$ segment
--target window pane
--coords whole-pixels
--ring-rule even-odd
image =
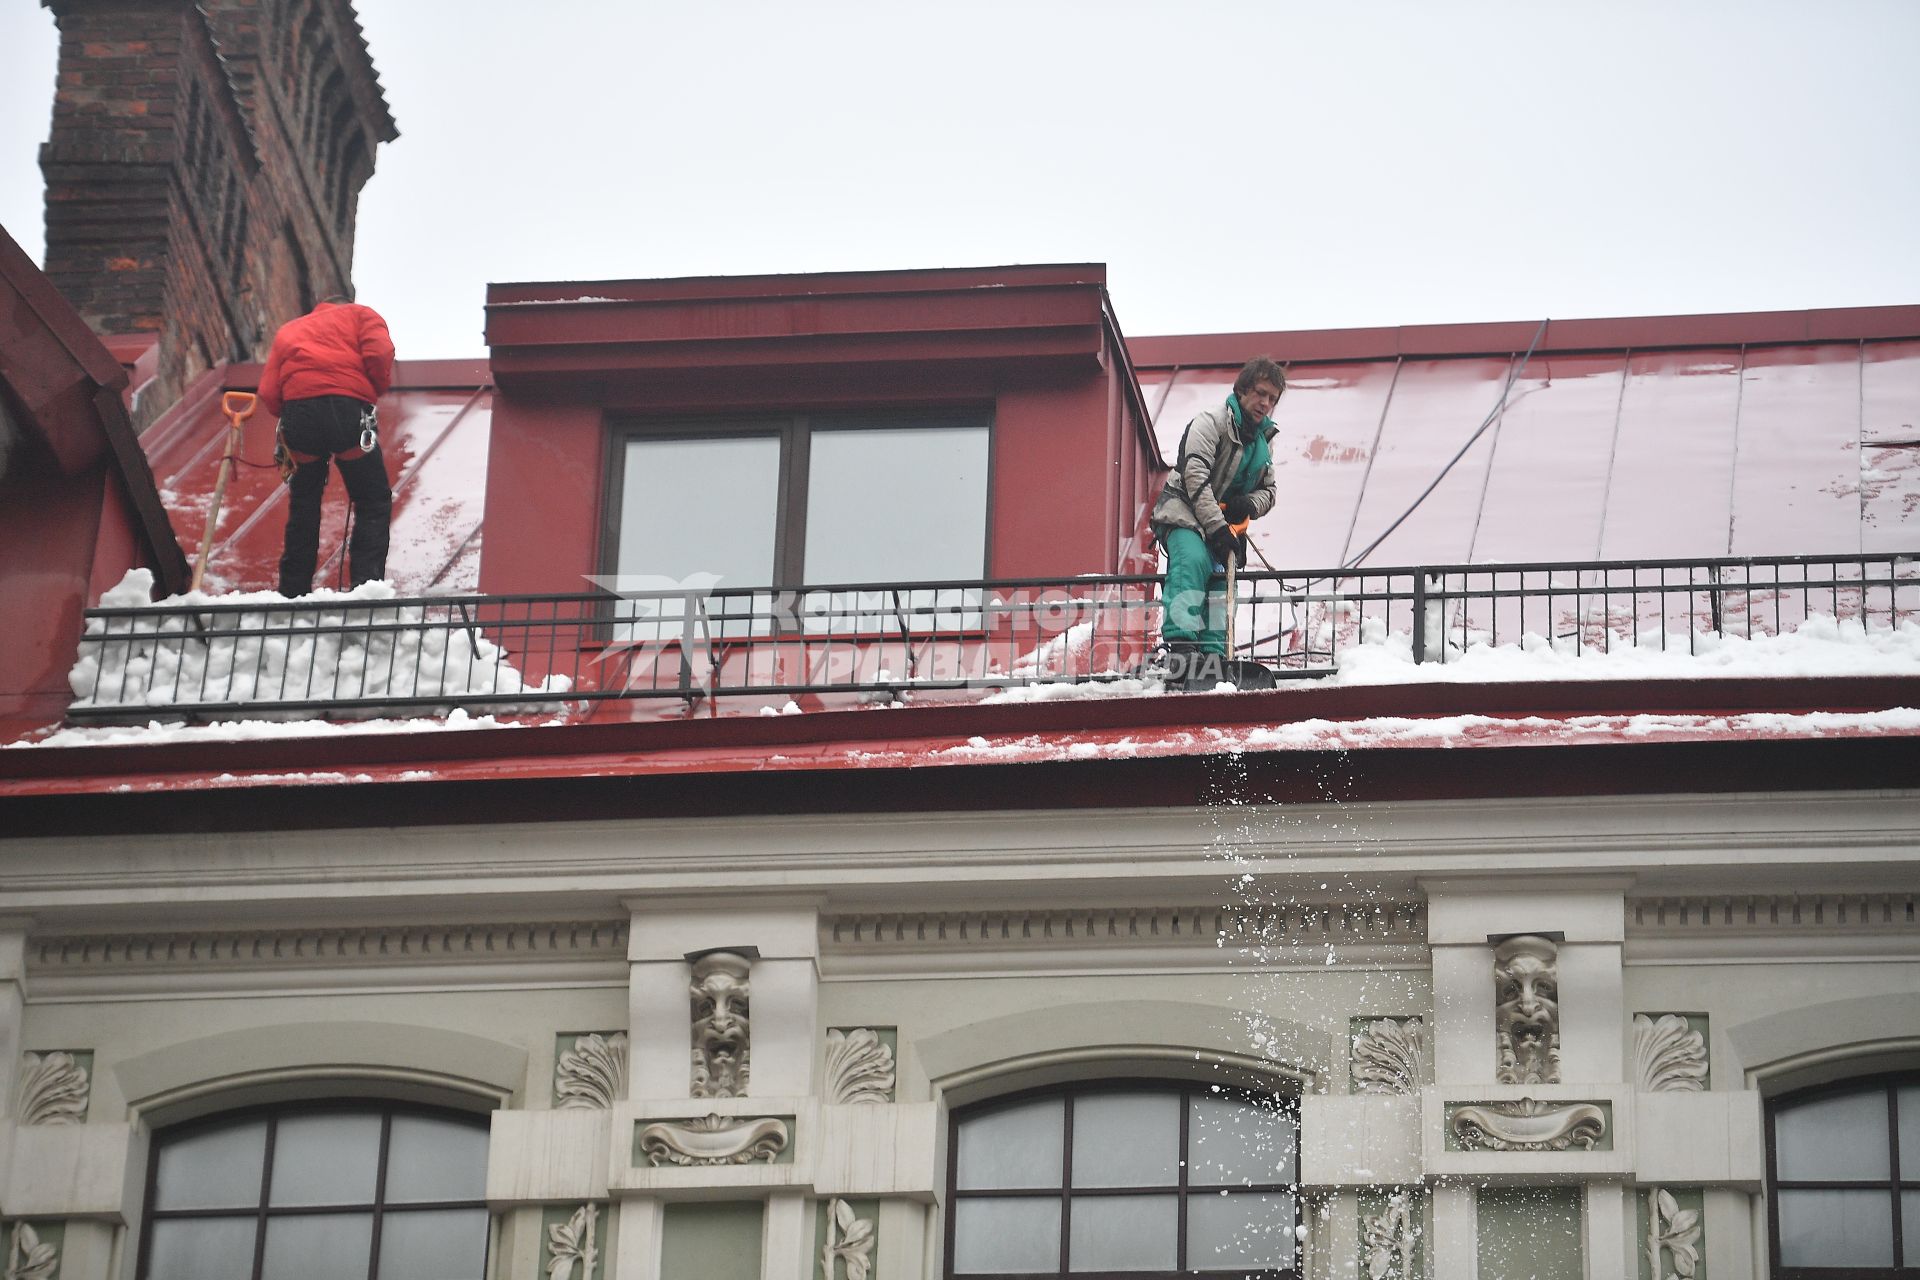
[[[194,1219],[161,1219],[153,1222],[146,1280],[248,1280],[252,1273],[256,1218],[198,1218]]]
[[[880,428],[813,431],[808,478],[805,578],[811,584],[977,579],[984,574],[987,494],[988,430],[985,426],[961,428]]]
[[[1069,1259],[1069,1270],[1077,1272],[1171,1270],[1177,1263],[1178,1200],[1175,1195],[1078,1197],[1072,1200]]]
[[[370,1215],[320,1214],[277,1217],[268,1220],[262,1280],[366,1280],[370,1262],[372,1221]]]
[[[261,1197],[266,1125],[262,1119],[162,1141],[156,1176],[155,1207],[161,1209],[214,1208],[257,1208]]]
[[[1293,1196],[1289,1193],[1242,1193],[1195,1194],[1188,1199],[1188,1264],[1191,1269],[1250,1267],[1283,1269],[1291,1266],[1294,1260],[1296,1215]]]
[[[1902,1195],[1903,1243],[1904,1265],[1910,1267],[1920,1266],[1920,1192],[1904,1191]]]
[[[385,1202],[391,1204],[467,1200],[477,1201],[484,1198],[489,1131],[471,1124],[423,1116],[395,1115],[391,1122]]]
[[[1888,1101],[1884,1087],[1868,1091],[1823,1098],[1781,1109],[1776,1116],[1777,1169],[1780,1180],[1887,1180],[1889,1173]]]
[[[1920,1086],[1906,1086],[1898,1089],[1899,1146],[1903,1180],[1920,1182]]]
[[[269,1202],[273,1207],[336,1204],[370,1204],[375,1196],[379,1157],[381,1118],[377,1113],[333,1113],[280,1118],[274,1138],[274,1158]]]
[[[957,1186],[961,1189],[1014,1189],[1059,1187],[1063,1181],[1064,1099],[1054,1097],[1009,1107],[964,1120],[958,1129]]]
[[[1075,1098],[1073,1133],[1073,1185],[1077,1187],[1136,1187],[1177,1185],[1178,1179],[1180,1095],[1164,1091],[1086,1095]]]
[[[623,578],[651,577],[660,581],[622,583],[626,589],[671,589],[701,574],[700,584],[730,587],[770,585],[773,577],[781,441],[771,436],[694,439],[635,439],[627,441],[616,572]]]
[[[1059,1265],[1060,1227],[1060,1200],[1048,1197],[964,1199],[955,1200],[954,1271],[960,1274],[983,1273],[1057,1272]]]
[[[382,1217],[379,1272],[380,1280],[484,1280],[489,1215],[485,1209],[464,1210],[389,1212]]]
[[[1863,1191],[1788,1191],[1779,1192],[1781,1260],[1786,1267],[1892,1266],[1892,1197],[1887,1190]]]
[[[1190,1099],[1189,1135],[1191,1168],[1189,1180],[1195,1186],[1256,1185],[1294,1182],[1295,1124],[1289,1113],[1224,1094],[1195,1094]]]

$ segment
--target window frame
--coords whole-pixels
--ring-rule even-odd
[[[268,1224],[272,1219],[346,1213],[367,1213],[372,1219],[366,1275],[377,1278],[384,1218],[389,1208],[385,1200],[393,1121],[398,1115],[462,1122],[485,1133],[489,1131],[488,1120],[480,1113],[374,1097],[272,1103],[216,1112],[158,1130],[149,1146],[142,1205],[135,1280],[147,1280],[155,1222],[252,1217],[255,1232],[249,1280],[261,1280]],[[379,1152],[373,1201],[368,1203],[286,1206],[269,1206],[276,1133],[281,1119],[377,1111],[381,1118]],[[171,1140],[262,1118],[266,1119],[260,1197],[250,1212],[233,1209],[157,1209],[155,1205],[161,1149]],[[410,1202],[390,1207],[397,1213],[478,1209],[487,1213],[489,1222],[483,1253],[483,1276],[491,1263],[492,1214],[483,1190],[480,1199],[461,1201]]]
[[[1903,1087],[1920,1087],[1920,1071],[1899,1071],[1852,1078],[1781,1094],[1767,1100],[1765,1120],[1767,1209],[1770,1273],[1779,1280],[1889,1280],[1900,1277],[1920,1277],[1920,1264],[1903,1265],[1904,1247],[1902,1192],[1920,1193],[1920,1178],[1901,1178],[1898,1091]],[[1778,1176],[1777,1116],[1780,1111],[1825,1098],[1883,1093],[1887,1109],[1889,1177],[1884,1181],[1844,1180],[1793,1180],[1783,1183]],[[1826,1267],[1784,1266],[1781,1254],[1780,1223],[1780,1192],[1834,1190],[1867,1191],[1885,1189],[1891,1206],[1892,1267]]]
[[[747,437],[774,438],[779,444],[772,582],[753,590],[792,591],[817,585],[806,581],[804,563],[809,495],[812,433],[816,430],[835,433],[908,428],[918,430],[984,429],[987,435],[985,501],[979,579],[986,580],[992,563],[995,483],[998,441],[995,406],[990,402],[787,412],[744,412],[720,415],[649,418],[610,414],[607,418],[604,488],[598,561],[602,575],[618,575],[627,445],[631,441],[703,440]]]
[[[1191,1277],[1230,1277],[1234,1280],[1301,1280],[1304,1245],[1297,1233],[1303,1219],[1300,1188],[1301,1110],[1297,1094],[1237,1086],[1215,1086],[1212,1082],[1150,1077],[1100,1077],[1050,1085],[994,1096],[953,1110],[948,1117],[946,1188],[948,1193],[941,1280],[1187,1280]],[[1295,1234],[1294,1268],[1230,1268],[1207,1271],[1183,1269],[1187,1255],[1189,1185],[1191,1096],[1222,1096],[1282,1111],[1293,1119],[1292,1182],[1231,1186],[1239,1193],[1285,1193],[1292,1196]],[[1178,1178],[1176,1186],[1072,1187],[1074,1101],[1081,1096],[1127,1091],[1169,1093],[1180,1098]],[[978,1114],[1054,1096],[1064,1099],[1062,1167],[1059,1187],[961,1190],[958,1186],[959,1131],[963,1122]],[[1073,1200],[1147,1194],[1176,1195],[1175,1269],[1171,1270],[1069,1271]],[[1061,1205],[1059,1263],[1055,1271],[1007,1273],[957,1272],[954,1264],[959,1201],[965,1198],[1056,1197]],[[1224,1188],[1203,1185],[1198,1194],[1214,1193]]]

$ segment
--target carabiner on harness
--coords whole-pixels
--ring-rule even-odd
[[[360,416],[361,430],[358,443],[360,451],[364,454],[371,454],[378,447],[377,432],[377,408],[370,406]]]

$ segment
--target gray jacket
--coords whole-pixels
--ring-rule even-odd
[[[1245,447],[1235,432],[1231,412],[1224,402],[1195,416],[1182,433],[1178,456],[1149,518],[1157,535],[1167,526],[1186,527],[1207,536],[1227,525],[1218,496],[1237,472]],[[1271,462],[1258,476],[1249,498],[1255,519],[1271,512],[1277,497]],[[1269,424],[1263,431],[1270,447],[1278,428]]]

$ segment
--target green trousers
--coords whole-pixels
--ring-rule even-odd
[[[1168,558],[1163,584],[1163,638],[1169,645],[1196,645],[1203,652],[1215,654],[1225,653],[1225,612],[1224,577],[1217,575],[1205,539],[1194,530],[1176,526],[1166,528],[1160,537]]]

